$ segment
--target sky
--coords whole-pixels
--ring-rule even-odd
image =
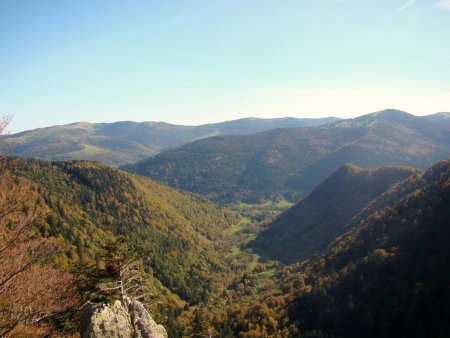
[[[164,121],[172,123],[193,125],[247,117],[318,117],[329,116],[352,117],[388,108],[396,108],[418,115],[450,110],[450,0],[145,0],[20,0],[0,0],[0,115],[12,115],[11,132],[79,121],[108,122],[127,120],[140,121]]]

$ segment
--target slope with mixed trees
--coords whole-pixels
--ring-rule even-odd
[[[417,117],[397,110],[386,110],[349,120],[335,123],[332,127],[340,129],[344,133],[363,128],[364,132],[363,136],[353,141],[340,146],[311,165],[300,170],[287,183],[297,189],[309,191],[346,161],[364,167],[378,167],[388,164],[404,165],[421,168],[426,168],[438,161],[446,159],[450,156],[450,127],[444,124],[429,121],[423,117]]]
[[[11,163],[5,158],[0,145],[0,336],[4,337],[17,336],[23,337],[44,336],[49,330],[49,326],[43,323],[49,318],[76,305],[76,291],[74,287],[74,277],[60,267],[54,265],[53,260],[65,250],[64,242],[58,239],[47,236],[41,236],[36,226],[42,219],[43,211],[36,203],[38,197],[28,181],[14,179],[10,174]],[[8,119],[0,119],[0,135],[8,123]]]
[[[364,167],[377,167],[390,164],[405,165],[423,168],[450,156],[450,127],[396,110],[387,110],[353,119],[340,121],[328,125],[305,128],[280,129],[244,136],[221,136],[193,142],[179,148],[161,153],[132,165],[122,166],[124,170],[150,177],[174,187],[200,194],[218,202],[225,203],[244,201],[257,202],[263,199],[287,198],[293,201],[309,192],[344,163],[352,163]]]
[[[69,245],[52,260],[54,266],[63,267],[74,261],[82,265],[77,271],[83,271],[83,261],[104,265],[103,271],[113,273],[118,265],[113,260],[132,257],[127,248],[121,256],[117,245],[122,246],[125,240],[142,244],[137,260],[146,268],[146,278],[162,296],[167,307],[173,306],[165,324],[170,335],[241,337],[322,337],[326,336],[349,337],[444,337],[448,335],[449,295],[450,276],[448,272],[449,260],[450,223],[448,208],[450,201],[450,161],[440,163],[423,173],[413,169],[392,167],[369,171],[350,165],[344,166],[315,191],[313,195],[328,187],[327,195],[350,205],[349,194],[367,201],[376,196],[341,229],[347,230],[326,249],[308,261],[285,266],[273,261],[247,264],[248,268],[240,271],[234,269],[243,257],[226,260],[230,240],[225,231],[234,223],[235,215],[191,194],[177,192],[149,180],[132,176],[99,164],[88,162],[63,162],[19,161],[13,171],[12,182],[34,182],[29,193],[35,204],[47,217],[36,223],[39,237]],[[175,294],[184,295],[195,307],[184,306]],[[111,242],[116,243],[105,258],[101,248]],[[62,278],[55,281],[70,281],[73,277],[60,270]],[[165,257],[166,265],[153,264],[157,256]],[[162,285],[168,285],[171,277],[175,279],[170,292]],[[209,213],[217,222],[207,221]],[[190,298],[191,291],[200,296]],[[180,218],[188,223],[176,223]],[[368,193],[361,191],[366,184]],[[55,306],[54,311],[64,310]],[[181,251],[177,243],[183,243]],[[180,287],[186,281],[186,288]],[[88,275],[85,270],[81,277]],[[117,240],[119,234],[125,235]]]
[[[349,231],[336,239],[326,250],[308,261],[274,269],[274,263],[261,264],[250,273],[242,275],[227,296],[225,305],[215,311],[212,305],[208,310],[212,313],[208,318],[224,336],[258,337],[447,337],[450,333],[449,317],[450,313],[450,244],[450,160],[436,164],[424,173],[417,173],[394,185],[382,194],[387,200],[371,202],[365,213]],[[338,194],[344,199],[347,193],[341,189]]]
[[[306,268],[310,275],[312,288],[308,293],[300,294],[290,308],[290,318],[306,331],[317,331],[342,337],[447,337],[450,333],[450,276],[449,272],[450,260],[450,216],[449,212],[450,198],[450,160],[434,166],[413,182],[404,182],[408,186],[398,185],[397,190],[409,191],[410,184],[416,184],[416,189],[390,205],[378,210],[360,224],[356,231],[350,232],[334,243],[332,247]]]
[[[36,160],[18,161],[13,172],[16,177],[23,177],[36,184],[41,206],[49,212],[40,230],[45,234],[66,239],[71,245],[66,254],[60,260],[61,265],[78,260],[95,261],[99,250],[110,236],[124,236],[130,241],[141,245],[145,254],[144,260],[146,265],[160,281],[166,287],[182,298],[191,303],[206,302],[210,293],[214,288],[219,274],[227,269],[222,256],[228,249],[228,245],[224,237],[226,229],[238,221],[237,216],[231,212],[220,208],[200,197],[171,189],[142,177],[137,177],[97,163],[89,162],[48,162]]]
[[[3,141],[11,146],[11,154],[27,158],[36,158],[50,160],[92,160],[99,161],[116,166],[141,160],[164,150],[173,148],[195,140],[220,135],[250,134],[276,128],[313,126],[335,122],[337,118],[331,118],[305,119],[289,118],[267,119],[249,118],[218,123],[195,126],[174,125],[162,122],[133,122],[129,121],[110,123],[94,123],[82,122],[27,131],[3,137]]]
[[[267,230],[260,234],[256,240],[251,243],[251,247],[256,251],[262,254],[267,258],[277,259],[286,263],[307,259],[313,255],[321,252],[339,236],[348,231],[351,224],[357,223],[356,218],[365,216],[364,210],[368,204],[397,183],[413,175],[419,175],[421,171],[407,167],[384,167],[374,170],[361,168],[350,164],[346,164],[340,168],[317,187],[303,200],[280,215],[272,222],[267,225]],[[381,200],[386,201],[384,195]]]

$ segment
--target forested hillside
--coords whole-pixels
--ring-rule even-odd
[[[123,235],[133,242],[142,245],[145,252],[144,260],[163,285],[190,303],[206,302],[210,292],[214,289],[218,274],[228,270],[222,257],[229,245],[225,237],[225,230],[237,222],[239,218],[231,212],[220,208],[208,201],[192,194],[176,191],[144,178],[136,177],[97,163],[87,162],[49,162],[30,160],[19,161],[14,170],[14,175],[27,178],[36,185],[40,205],[47,210],[48,214],[41,228],[44,233],[66,239],[72,245],[61,263],[66,266],[71,260],[95,260],[99,249],[108,237],[115,235]]]
[[[0,1],[0,338],[450,338],[450,0],[245,0],[67,1],[46,0]]]
[[[122,166],[125,170],[155,179],[171,186],[197,193],[216,201],[226,203],[244,201],[253,203],[265,199],[287,198],[294,201],[308,193],[344,163],[353,163],[362,167],[377,167],[390,164],[405,165],[424,168],[439,160],[447,159],[450,155],[450,128],[446,125],[434,122],[395,110],[387,110],[324,126],[305,128],[281,129],[245,136],[222,136],[194,142],[173,150],[167,151],[132,165]]]
[[[186,335],[203,336],[213,333],[223,337],[361,337],[446,337],[449,332],[448,320],[450,312],[448,305],[450,223],[448,209],[450,201],[450,160],[439,163],[425,172],[403,167],[389,167],[369,171],[350,164],[342,167],[304,200],[280,217],[278,231],[289,233],[288,239],[274,235],[279,245],[286,248],[286,258],[281,254],[280,259],[294,263],[285,266],[276,261],[259,262],[257,255],[246,247],[251,224],[239,223],[236,215],[192,194],[176,191],[147,179],[138,177],[92,162],[48,162],[34,161],[19,161],[13,168],[13,178],[19,186],[26,180],[32,182],[35,205],[45,216],[36,226],[44,240],[55,238],[69,246],[52,260],[57,267],[71,271],[83,261],[102,265],[103,246],[121,234],[124,241],[140,244],[144,251],[141,257],[146,267],[147,281],[152,287],[157,307],[155,311],[166,318],[166,329],[175,337]],[[306,212],[305,208],[321,201],[328,195],[329,211],[321,216]],[[271,244],[266,247],[267,234],[262,233],[258,252],[265,258],[281,253]],[[63,326],[57,321],[60,332],[73,333],[73,326]],[[314,220],[308,228],[302,228],[303,222],[308,215]],[[303,262],[296,261],[310,256],[312,252],[317,255]]]
[[[161,151],[173,148],[195,140],[220,135],[228,135],[249,134],[277,128],[315,126],[335,122],[337,118],[330,117],[314,119],[282,118],[270,119],[248,118],[224,122],[194,126],[173,125],[163,122],[135,122],[127,121],[111,123],[93,123],[83,122],[37,129],[1,137],[11,148],[12,154],[27,158],[36,158],[50,160],[90,160],[99,161],[117,166],[138,161]]]
[[[150,289],[152,314],[163,320],[170,336],[275,337],[361,337],[446,337],[449,332],[448,322],[449,249],[450,161],[441,162],[426,171],[405,167],[392,166],[375,169],[364,169],[352,164],[344,165],[317,187],[303,200],[265,226],[268,230],[258,233],[262,227],[197,195],[172,189],[148,179],[121,171],[99,163],[82,161],[52,162],[11,159],[2,159],[2,195],[1,211],[16,203],[14,194],[5,194],[10,189],[25,189],[30,201],[19,210],[25,218],[36,213],[26,224],[34,226],[23,235],[30,248],[27,255],[45,255],[47,265],[34,265],[30,272],[39,271],[44,291],[60,284],[65,293],[62,304],[55,303],[55,293],[48,293],[49,315],[45,330],[31,324],[22,325],[13,332],[56,332],[60,335],[76,335],[81,301],[95,299],[95,278],[91,280],[91,269],[107,273],[105,250],[112,245],[136,245],[144,268],[145,286]],[[446,138],[446,129],[435,129],[435,123],[421,132],[437,140]],[[6,225],[0,222],[3,233],[15,237],[7,228],[19,217],[12,213]],[[23,289],[16,282],[11,292],[22,301]],[[9,310],[7,297],[0,291],[0,308]],[[16,264],[10,259],[5,271]],[[416,128],[412,119],[408,131]],[[265,142],[262,136],[254,145]]]
[[[349,233],[338,240],[319,258],[306,267],[312,288],[306,293],[299,294],[289,310],[290,318],[306,332],[315,330],[342,337],[447,337],[450,333],[450,302],[450,277],[448,269],[450,262],[450,160],[434,166],[423,175],[424,182],[416,182],[423,186],[408,194],[395,203],[376,212],[360,224],[357,230]],[[396,189],[402,189],[401,185]]]
[[[450,160],[439,163],[420,175],[414,175],[389,189],[385,194],[390,202],[378,207],[372,204],[370,214],[359,220],[358,226],[337,239],[332,245],[317,257],[304,263],[275,268],[270,263],[263,265],[242,277],[235,285],[234,292],[228,299],[228,303],[210,319],[228,336],[256,337],[447,337],[450,333],[450,310],[449,293],[450,277],[448,269],[450,262]],[[210,311],[215,311],[212,304]]]
[[[258,252],[269,258],[277,259],[284,262],[294,262],[310,258],[313,255],[321,252],[337,237],[348,231],[353,224],[357,224],[360,214],[364,215],[363,210],[371,201],[377,198],[396,183],[414,175],[419,175],[421,171],[406,167],[384,167],[376,170],[366,169],[347,164],[340,168],[316,188],[304,199],[279,216],[276,220],[267,225],[267,230],[258,236],[251,246]],[[384,202],[386,199],[383,195],[380,200]]]

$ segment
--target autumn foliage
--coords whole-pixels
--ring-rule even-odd
[[[65,271],[51,265],[51,260],[60,253],[62,248],[61,243],[55,238],[43,238],[39,233],[37,225],[43,216],[43,211],[36,206],[34,193],[30,184],[23,180],[12,179],[8,170],[14,165],[14,161],[2,155],[0,159],[0,336],[32,336],[37,330],[30,327],[72,306],[75,302],[73,287],[73,277]],[[0,123],[0,134],[3,132],[8,120],[4,118]]]

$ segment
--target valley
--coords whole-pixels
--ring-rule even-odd
[[[26,0],[0,2],[0,338],[450,338],[450,0],[314,0],[268,0],[72,1]]]
[[[47,263],[74,277],[72,306],[41,324],[42,330],[55,330],[57,335],[78,336],[81,303],[91,300],[109,302],[117,296],[102,292],[102,280],[111,280],[108,266],[111,254],[124,250],[140,262],[142,286],[148,291],[145,303],[152,317],[163,324],[170,337],[316,337],[403,337],[444,336],[449,329],[446,319],[450,314],[444,295],[448,292],[449,223],[450,169],[450,128],[444,123],[433,122],[398,111],[385,111],[322,126],[278,129],[243,136],[217,136],[193,142],[154,156],[122,171],[109,165],[86,160],[55,161],[2,157],[2,182],[30,189],[29,197],[17,216],[32,208],[40,211],[33,224],[41,239],[56,239],[62,248]],[[137,175],[143,169],[166,174],[149,178]],[[35,326],[21,324],[19,332],[34,332]],[[0,210],[8,210],[5,203]]]

